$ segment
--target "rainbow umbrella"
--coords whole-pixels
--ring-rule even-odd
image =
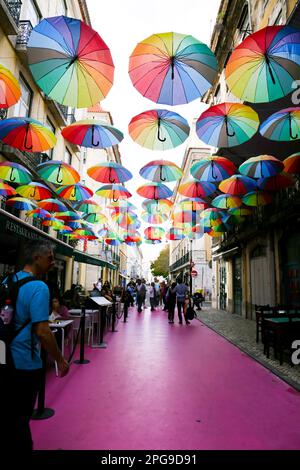
[[[8,108],[18,102],[21,96],[21,90],[19,84],[17,80],[11,73],[8,69],[1,65],[0,66],[0,108]]]
[[[132,175],[130,171],[120,164],[115,162],[103,162],[99,164],[91,167],[87,169],[87,174],[93,179],[99,182],[106,183],[120,183],[125,182],[131,179]]]
[[[14,117],[0,121],[0,139],[4,143],[22,151],[33,152],[44,152],[54,147],[57,140],[53,132],[38,121],[31,118],[21,117]]]
[[[208,222],[209,224],[213,221],[217,221],[222,220],[223,215],[224,217],[224,213],[223,211],[216,208],[207,208],[209,209],[205,209],[200,215],[200,216],[203,220],[204,225],[208,225],[205,223]]]
[[[182,240],[185,238],[185,234],[183,230],[173,227],[171,227],[167,233],[166,236],[167,239],[171,241]]]
[[[77,228],[82,228],[83,226],[81,222],[81,220],[77,220],[79,221],[67,221],[66,224],[68,226],[74,230],[79,229]]]
[[[222,180],[231,176],[236,172],[236,167],[231,161],[224,157],[214,156],[206,157],[193,163],[190,170],[191,175],[198,181],[213,182],[222,181]]]
[[[73,234],[83,238],[84,239],[90,240],[94,240],[98,238],[97,236],[92,229],[86,228],[82,229],[78,229],[74,230]]]
[[[295,153],[288,157],[283,161],[284,165],[284,172],[292,174],[299,174],[300,172],[300,153]]]
[[[2,181],[0,181],[0,195],[6,197],[13,196],[17,194],[16,190],[12,187]]]
[[[11,183],[22,184],[28,184],[32,179],[30,172],[23,166],[17,163],[9,161],[5,161],[0,163],[0,179],[7,181]]]
[[[69,185],[78,183],[80,180],[80,176],[78,172],[70,165],[62,161],[49,161],[44,163],[37,165],[37,172],[41,178],[52,183],[62,185]]]
[[[201,140],[207,144],[216,147],[231,147],[239,145],[247,141],[257,132],[259,125],[259,119],[258,115],[251,107],[238,103],[230,103],[226,102],[212,106],[201,114],[196,123],[196,131],[199,138]]]
[[[96,192],[97,195],[101,197],[111,199],[115,202],[116,202],[120,199],[125,199],[131,197],[132,195],[125,187],[119,184],[108,184],[100,187]]]
[[[211,194],[216,190],[216,188],[214,184],[209,182],[189,181],[189,182],[184,183],[179,186],[178,191],[181,194],[187,197],[194,198],[202,198]]]
[[[281,26],[269,26],[250,35],[240,44],[235,48],[227,64],[225,71],[225,75],[228,86],[231,92],[243,101],[255,103],[267,102],[275,100],[287,95],[292,91],[294,81],[298,79],[300,75],[300,31],[291,27]]]
[[[174,112],[162,109],[157,109],[143,112],[132,118],[129,124],[129,133],[131,137],[135,142],[144,147],[153,150],[166,150],[174,148],[182,144],[188,137],[190,130],[188,123],[182,116]]]
[[[230,194],[224,194],[218,196],[213,199],[211,204],[216,208],[222,209],[226,209],[237,208],[241,206],[242,202],[240,198],[236,196],[234,196]]]
[[[168,217],[168,216],[162,213],[156,213],[152,214],[147,212],[143,212],[141,215],[142,220],[146,222],[147,223],[155,225],[156,224],[161,224],[167,221]]]
[[[98,149],[108,148],[118,144],[124,139],[123,133],[114,127],[103,122],[90,119],[84,119],[76,122],[64,128],[61,133],[65,139],[74,144],[84,147]]]
[[[66,210],[68,211],[60,212],[55,212],[54,215],[57,219],[63,220],[65,222],[73,221],[78,220],[80,219],[80,215],[76,212]]]
[[[129,75],[134,86],[142,95],[151,100],[161,104],[176,105],[188,103],[202,96],[212,86],[218,70],[217,61],[213,53],[207,46],[190,35],[186,35],[173,32],[153,34],[139,43],[130,56],[129,67]]]
[[[254,178],[267,178],[271,176],[275,175],[282,171],[284,167],[284,165],[281,161],[274,157],[269,155],[259,155],[261,156],[252,157],[247,160],[242,164],[241,164],[239,168],[239,172],[244,175]]]
[[[196,215],[196,211],[183,209],[182,208],[173,212],[172,217],[173,225],[177,227],[180,225],[191,224],[195,224]]]
[[[300,139],[300,107],[291,107],[279,111],[275,113],[270,116],[261,124],[259,132],[264,137],[270,140],[277,141],[291,141],[295,140]]]
[[[260,190],[269,191],[276,191],[281,189],[290,187],[294,186],[295,182],[295,179],[290,175],[286,173],[279,173],[279,174],[266,178],[259,179],[257,183],[257,185]]]
[[[86,214],[95,214],[101,212],[102,209],[101,208],[98,204],[97,202],[87,199],[89,200],[86,200],[82,201],[75,205],[77,211],[82,212],[83,212]]]
[[[207,208],[208,207],[208,203],[204,200],[200,198],[195,198],[189,199],[191,198],[186,198],[177,203],[176,207],[180,207],[181,209],[195,211],[201,211]]]
[[[40,183],[34,182],[30,182],[29,184],[20,186],[16,189],[17,193],[24,197],[31,199],[38,200],[47,199],[45,198],[50,198],[52,194],[51,190],[44,185]]]
[[[51,217],[51,213],[43,209],[37,208],[32,210],[31,210],[26,213],[26,216],[34,218],[39,218],[43,219]]]
[[[139,174],[144,178],[151,181],[156,182],[162,182],[167,181],[167,182],[179,180],[182,176],[183,172],[177,165],[172,162],[164,160],[155,160],[150,162],[144,166],[140,169]]]
[[[77,183],[73,185],[68,185],[62,186],[56,189],[55,191],[56,193],[60,198],[72,201],[82,201],[88,199],[93,196],[93,191],[91,190],[87,187],[82,185],[82,184]]]
[[[49,198],[38,202],[38,207],[50,212],[63,212],[67,210],[67,208],[64,203],[63,203],[57,199]]]
[[[110,239],[117,238],[117,234],[113,231],[107,227],[104,227],[98,231],[98,235],[99,237],[108,238]]]
[[[119,212],[121,213],[112,214],[111,218],[117,225],[128,227],[126,226],[130,225],[134,224],[137,219],[137,216],[134,214],[127,212]]]
[[[49,217],[44,220],[43,219],[42,225],[45,226],[51,227],[54,229],[59,229],[63,227],[64,225],[63,221],[60,220],[55,218],[56,217]]]
[[[114,202],[110,202],[110,203],[107,207],[108,209],[112,209],[116,211],[120,211],[124,209],[127,210],[127,209],[132,210],[136,210],[137,208],[136,206],[129,201],[124,199],[122,199],[122,200]]]
[[[219,185],[219,190],[227,194],[236,195],[243,195],[248,192],[253,191],[256,187],[256,182],[252,179],[246,176],[238,175],[234,175],[229,178],[222,181]]]
[[[158,240],[162,238],[165,234],[165,230],[163,228],[159,227],[147,227],[144,231],[144,235],[147,239],[152,240]]]
[[[52,228],[60,233],[60,234],[65,235],[70,235],[73,231],[74,230],[70,227],[66,225],[63,225],[63,226],[59,228],[55,227]]]
[[[106,238],[105,241],[106,244],[113,246],[119,246],[122,242],[122,240],[118,238],[112,238],[114,239]]]
[[[214,238],[218,238],[222,237],[223,233],[223,232],[220,231],[218,232],[211,228],[210,229],[206,231],[207,235],[208,235]]]
[[[165,185],[161,183],[151,182],[153,183],[147,183],[139,187],[136,192],[141,196],[145,198],[150,199],[156,200],[168,198],[172,196],[173,192]]]
[[[238,217],[242,217],[250,215],[253,213],[253,210],[247,207],[240,207],[238,208],[233,208],[228,210],[228,213],[234,216]]]
[[[33,209],[37,206],[35,202],[31,200],[25,198],[19,197],[13,197],[5,201],[8,206],[11,206],[19,210],[24,210],[28,211]]]
[[[171,209],[173,206],[173,202],[167,199],[155,199],[157,200],[149,199],[145,199],[142,203],[142,208],[145,210],[150,213],[168,213]]]
[[[163,241],[161,239],[157,239],[151,240],[153,239],[147,239],[147,238],[143,241],[147,244],[159,244]]]
[[[268,192],[262,191],[251,191],[243,196],[242,198],[242,202],[246,205],[255,207],[260,206],[266,205],[272,202],[272,196]]]
[[[104,214],[98,213],[91,213],[89,214],[85,214],[82,219],[89,223],[94,224],[103,224],[107,223],[107,218]]]
[[[36,82],[46,95],[63,105],[78,108],[84,108],[92,106],[105,98],[113,83],[114,66],[109,49],[97,32],[80,20],[63,16],[44,18],[32,31],[27,46],[27,58],[31,72]]]

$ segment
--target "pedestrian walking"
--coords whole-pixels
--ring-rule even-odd
[[[177,284],[175,288],[177,304],[177,308],[179,321],[179,324],[182,324],[182,313],[180,312],[183,312],[185,319],[186,324],[190,323],[186,317],[185,314],[185,306],[186,294],[188,294],[188,287],[183,282],[183,280],[180,276],[177,280]]]
[[[137,302],[138,312],[141,313],[142,309],[142,305],[145,299],[146,293],[146,289],[145,284],[142,283],[140,279],[137,280],[136,290],[137,298]]]
[[[175,291],[176,286],[176,282],[173,282],[169,287],[166,296],[167,300],[168,312],[168,319],[169,323],[174,323],[174,318],[176,302],[176,289]]]
[[[149,294],[150,302],[151,311],[153,311],[155,310],[156,302],[156,293],[155,286],[154,282],[152,282],[150,288]]]

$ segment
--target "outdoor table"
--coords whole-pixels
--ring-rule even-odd
[[[61,352],[63,357],[64,355],[64,349],[65,331],[65,327],[73,323],[75,321],[70,319],[71,320],[60,320],[53,322],[49,323],[50,328],[53,329],[61,329],[62,336],[61,347]]]
[[[269,351],[270,343],[274,344],[273,345],[275,358],[277,358],[277,349],[279,352],[280,358],[280,365],[283,361],[283,350],[284,346],[288,346],[289,341],[291,341],[290,336],[292,329],[292,323],[300,323],[300,317],[293,317],[290,315],[286,315],[288,316],[283,316],[267,318],[264,319],[264,336],[265,340],[264,345],[264,352],[269,359]]]

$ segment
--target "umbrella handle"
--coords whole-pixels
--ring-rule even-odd
[[[217,175],[215,174],[214,173],[214,164],[213,161],[211,166],[212,168],[212,178],[216,180],[217,179]]]
[[[229,132],[228,125],[228,121],[227,114],[224,119],[225,120],[226,132],[226,133],[228,137],[232,137],[235,136],[235,132],[234,130],[232,134],[230,133]]]
[[[112,179],[111,176],[111,167],[109,170],[109,182],[113,184],[114,182],[115,184],[115,178]]]
[[[159,121],[161,121],[159,117],[158,119],[158,132],[157,136],[159,141],[164,142],[166,141],[166,138],[161,138],[160,133],[160,128],[161,122]]]
[[[162,165],[160,165],[160,180],[162,181],[166,181],[166,178],[163,178],[162,169],[163,171]]]
[[[59,180],[59,174],[61,170],[61,165],[59,165],[59,170],[58,171],[56,181],[57,179],[57,183],[61,184],[63,181],[63,179]]]
[[[275,86],[276,82],[270,63],[270,60],[268,56],[269,55],[265,55],[266,64],[268,68],[271,78],[273,84],[274,84]]]
[[[17,179],[15,177],[13,178],[12,179],[14,168],[11,168],[11,173],[10,174],[9,181],[13,182]]]
[[[72,197],[76,198],[76,186],[74,186],[72,194],[69,196]]]
[[[100,141],[98,140],[99,141],[95,143],[94,140],[94,135],[95,127],[96,126],[92,125],[92,144],[95,148],[96,147],[99,145]]]
[[[174,80],[174,57],[171,57],[171,64],[170,62],[171,68],[171,79]]]
[[[33,191],[33,192],[30,196],[30,198],[34,198],[35,197],[36,189],[35,187]]]
[[[24,148],[27,150],[32,150],[33,146],[32,143],[29,147],[27,144],[27,140],[29,129],[29,122],[26,127],[26,132],[24,142]]]
[[[294,140],[298,138],[298,134],[297,134],[294,136],[292,132],[292,121],[290,111],[289,114],[289,128],[290,138]]]
[[[118,202],[118,198],[115,199],[115,194],[113,190],[113,199],[112,197],[113,201],[114,202]]]

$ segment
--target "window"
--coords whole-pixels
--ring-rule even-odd
[[[19,78],[19,82],[21,90],[21,97],[17,104],[15,105],[14,114],[16,116],[26,117],[30,116],[33,93],[30,87],[22,75],[20,74]]]
[[[31,25],[34,27],[40,22],[41,18],[41,16],[34,0],[26,0],[28,1],[24,2],[22,6],[21,17],[22,20],[30,21]]]
[[[237,28],[239,32],[238,40],[237,42],[239,43],[243,41],[247,35],[251,33],[251,28],[250,24],[249,15],[248,5],[245,5],[242,11],[242,12]]]
[[[59,0],[58,4],[57,5],[57,9],[56,16],[63,15],[67,16],[68,11],[67,4],[66,0]]]
[[[45,126],[48,128],[55,134],[56,129],[55,127],[49,118],[47,116]],[[53,148],[45,152],[49,157],[50,160],[54,159],[53,158],[53,154],[54,150]]]
[[[72,156],[71,152],[67,149],[69,148],[66,148],[65,153],[65,162],[71,165],[72,165]]]

